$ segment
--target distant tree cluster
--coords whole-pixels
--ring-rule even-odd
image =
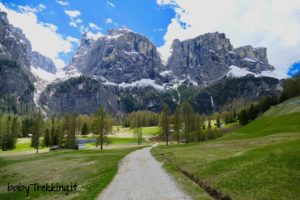
[[[289,99],[300,95],[300,77],[293,77],[295,78],[290,78],[283,81],[282,90],[281,94],[280,95],[268,96],[261,99],[261,100],[254,104],[252,104],[247,108],[241,110],[238,115],[239,122],[241,125],[245,125],[257,118],[259,116],[266,111],[272,106],[276,105],[284,101]]]
[[[40,112],[37,112],[24,116],[9,114],[0,114],[0,147],[3,151],[8,150],[12,150],[16,148],[17,137],[31,137],[31,146],[38,152],[41,147],[60,146],[69,149],[77,149],[78,147],[76,141],[76,135],[80,134],[85,136],[91,132],[97,135],[97,139],[96,146],[100,145],[101,150],[103,148],[103,144],[109,140],[106,137],[107,134],[112,132],[113,119],[107,113],[103,107],[100,107],[92,116],[72,114],[68,113],[61,117],[57,117],[43,118]]]
[[[163,109],[160,115],[159,124],[160,130],[160,134],[166,143],[167,146],[172,138],[174,140],[179,144],[180,142],[189,143],[195,141],[204,141],[209,139],[213,139],[220,136],[220,132],[216,129],[212,129],[212,121],[214,120],[216,123],[216,127],[219,128],[221,127],[221,117],[218,113],[214,113],[214,115],[210,116],[205,116],[195,112],[190,104],[186,101],[181,104],[181,105],[177,107],[172,115],[171,114],[169,109],[167,105],[164,105]]]
[[[138,115],[139,121],[139,125],[143,127],[152,126],[157,126],[159,122],[159,114],[149,111],[135,111],[137,112],[132,112],[130,113],[126,116],[125,117],[123,121],[123,125],[126,127],[132,127],[132,124],[135,123],[136,118]]]

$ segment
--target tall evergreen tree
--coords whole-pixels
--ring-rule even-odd
[[[182,117],[184,125],[184,131],[185,139],[186,143],[189,143],[189,135],[191,131],[192,127],[192,123],[193,111],[191,106],[186,100],[182,105],[181,111],[182,113]]]
[[[245,109],[241,110],[241,111],[238,116],[239,122],[241,125],[246,125],[247,124],[249,120],[248,116],[247,111],[248,110]]]
[[[86,122],[85,122],[82,127],[81,131],[81,135],[86,136],[88,133],[88,127]]]
[[[49,128],[47,128],[45,129],[44,140],[44,145],[45,147],[49,147],[50,145],[50,133]]]
[[[19,135],[20,126],[18,122],[18,118],[16,117],[17,116],[13,117],[11,128],[11,133],[9,137],[9,149],[15,149],[18,135]]]
[[[173,127],[175,135],[177,140],[177,144],[181,143],[180,142],[180,132],[181,124],[180,113],[180,109],[178,106],[175,110],[173,117]]]
[[[96,144],[97,147],[100,143],[100,148],[102,151],[103,147],[104,140],[105,128],[105,119],[107,114],[103,106],[102,106],[94,113],[93,126],[95,132],[98,136]]]
[[[34,117],[33,129],[32,130],[31,147],[35,148],[36,150],[36,154],[38,154],[38,152],[40,145],[40,140],[39,142],[41,131],[42,133],[43,124],[43,120],[40,112],[37,112]]]
[[[5,116],[3,124],[4,126],[4,130],[2,138],[2,149],[3,151],[7,150],[10,150],[11,149],[10,147],[10,143],[11,127],[11,117],[12,116],[9,115]]]
[[[165,138],[166,144],[167,146],[169,143],[169,109],[167,105],[165,104],[163,107],[163,109],[160,116],[160,124],[159,124],[161,128],[162,134],[163,134]]]

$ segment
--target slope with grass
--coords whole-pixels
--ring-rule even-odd
[[[171,165],[176,166],[188,172],[207,185],[221,193],[225,196],[227,195],[232,199],[298,199],[300,195],[300,188],[299,190],[300,179],[300,106],[299,102],[300,98],[296,98],[290,100],[270,109],[262,116],[245,126],[214,141],[210,141],[202,143],[183,145],[160,146],[153,150],[153,154],[157,157],[161,159],[161,154],[171,160],[171,163],[166,161],[166,166]],[[198,197],[194,195],[195,199]]]
[[[50,183],[67,185],[71,183],[76,183],[78,186],[78,191],[67,195],[61,192],[33,192],[31,187],[30,197],[27,199],[40,199],[41,197],[44,199],[92,199],[96,197],[112,179],[116,173],[118,168],[118,163],[125,155],[138,148],[125,148],[127,149],[111,150],[106,150],[102,151],[98,150],[79,150],[77,151],[67,150],[43,153],[38,155],[24,155],[19,152],[15,152],[14,155],[6,156],[4,154],[0,154],[0,199],[25,199],[26,195],[26,191],[18,192],[8,192],[7,189],[8,183],[16,185],[20,183],[23,185],[27,185],[35,183],[43,184]]]

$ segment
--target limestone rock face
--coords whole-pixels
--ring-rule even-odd
[[[267,54],[267,49],[263,47],[257,48],[253,48],[253,47],[249,45],[250,46],[245,46],[237,48],[232,51],[237,55],[233,56],[235,61],[233,64],[240,67],[240,68],[244,68],[248,70],[257,74],[261,73],[263,71],[271,71],[275,68],[268,63]]]
[[[30,43],[20,29],[16,28],[9,24],[6,13],[0,11],[0,110],[7,112],[22,113],[26,113],[34,108],[33,95],[34,91],[34,87],[33,83],[34,79],[30,71],[30,65],[31,45]]]
[[[68,70],[76,69],[84,75],[102,77],[107,80],[114,83],[129,83],[143,79],[156,79],[162,66],[160,58],[155,47],[147,38],[127,29],[121,29],[117,30],[113,30],[109,31],[108,35],[95,39],[88,38],[85,34],[77,52],[71,62],[66,68]]]
[[[31,55],[31,66],[34,67],[38,68],[37,67],[41,68],[46,71],[50,73],[55,74],[56,72],[56,67],[53,61],[49,58],[35,51],[33,51]]]
[[[21,29],[14,27],[13,26],[9,24],[6,13],[0,11],[0,59],[11,60],[13,60],[17,62],[17,64],[29,70],[30,68],[31,45],[29,41],[25,36],[21,30]]]
[[[180,79],[190,77],[191,79],[199,84],[216,81],[224,77],[229,70],[229,66],[234,65],[241,68],[244,68],[250,72],[258,74],[266,70],[272,70],[275,68],[268,63],[266,48],[254,48],[250,46],[246,46],[234,49],[229,40],[223,33],[214,32],[216,33],[208,33],[197,37],[193,39],[186,40],[181,42],[178,40],[174,40],[172,47],[173,50],[168,62],[167,68],[173,72],[175,76]]]

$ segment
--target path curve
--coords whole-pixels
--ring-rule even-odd
[[[152,156],[150,151],[151,147],[147,147],[140,150],[136,150],[128,155],[121,161],[117,175],[115,176],[113,180],[103,192],[99,195],[98,199],[101,200],[167,200],[171,200],[178,199],[182,200],[186,199],[188,200],[191,198],[183,192],[176,184],[172,178],[166,173],[159,162]]]

